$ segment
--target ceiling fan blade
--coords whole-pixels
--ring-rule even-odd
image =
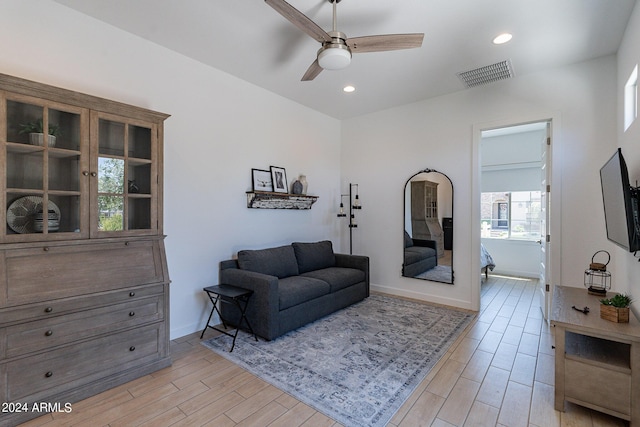
[[[317,58],[311,65],[305,73],[302,78],[301,81],[310,81],[314,79],[323,71],[323,69],[319,64]]]
[[[265,0],[265,2],[298,28],[316,40],[321,43],[325,42],[329,42],[333,39],[320,27],[305,15],[296,9],[284,0]]]
[[[357,37],[348,39],[347,43],[353,53],[376,52],[415,48],[421,47],[425,33],[415,33],[413,34],[402,34],[380,35]]]

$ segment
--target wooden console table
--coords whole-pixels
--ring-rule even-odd
[[[555,410],[564,411],[564,405],[567,401],[630,421],[631,426],[640,425],[640,324],[634,315],[630,315],[629,323],[617,323],[601,319],[599,311],[599,297],[588,294],[587,289],[561,286],[555,286],[550,324],[555,327]],[[579,308],[589,307],[590,312],[585,314],[572,308],[572,306]]]

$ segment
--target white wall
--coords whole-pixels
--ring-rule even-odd
[[[358,214],[359,227],[354,230],[354,252],[371,256],[372,280],[378,289],[473,309],[478,286],[479,240],[479,219],[474,218],[474,170],[480,170],[474,131],[497,121],[503,125],[554,117],[556,182],[563,186],[554,193],[560,195],[552,214],[556,257],[563,261],[555,266],[562,283],[582,286],[583,271],[595,250],[614,247],[606,241],[597,170],[615,149],[618,126],[616,119],[618,83],[628,75],[630,62],[637,62],[640,49],[640,21],[637,8],[631,21],[636,28],[627,34],[619,61],[621,77],[616,74],[616,57],[609,57],[509,80],[344,121],[338,121],[47,0],[0,0],[0,72],[169,113],[165,136],[165,227],[171,286],[171,338],[202,328],[208,309],[201,287],[217,282],[217,262],[233,256],[238,249],[325,238],[332,239],[337,250],[348,249],[348,228],[334,218],[339,197],[349,182],[358,183],[363,209]],[[426,166],[445,172],[454,184],[454,256],[455,282],[454,286],[401,277],[403,186],[409,177]],[[250,168],[286,167],[290,178],[306,172],[310,193],[321,196],[310,212],[247,210],[244,192],[250,188]],[[632,179],[640,178],[639,130],[637,122],[620,140],[629,162]],[[637,276],[638,264],[626,253],[623,269],[629,280]]]
[[[636,4],[628,24],[623,41],[618,52],[618,62],[617,97],[618,119],[616,126],[619,146],[622,148],[622,152],[627,164],[631,184],[635,185],[636,181],[640,182],[640,117],[624,132],[624,87],[634,67],[640,64],[640,6]],[[635,301],[633,307],[637,317],[640,313],[640,263],[636,257],[608,241],[604,248],[611,253],[612,259],[616,268],[612,271],[612,287],[621,292],[629,293]]]
[[[598,172],[602,160],[608,157],[615,147],[616,101],[616,58],[612,56],[517,78],[343,121],[342,176],[360,184],[360,193],[364,203],[356,239],[357,252],[371,256],[372,280],[376,289],[468,308],[478,308],[479,266],[479,210],[473,203],[480,198],[471,191],[480,165],[473,129],[489,129],[492,122],[507,125],[554,117],[554,179],[557,186],[553,190],[555,203],[552,214],[552,243],[556,261],[556,283],[581,286],[584,270],[594,252],[606,245]],[[407,177],[427,167],[446,173],[454,184],[454,258],[455,284],[451,286],[401,277],[402,249],[402,190]]]
[[[165,230],[167,255],[171,280],[171,337],[175,338],[202,328],[209,308],[201,287],[218,283],[218,261],[230,258],[240,249],[267,247],[297,240],[306,241],[330,239],[340,251],[340,229],[334,217],[340,182],[340,122],[168,50],[47,0],[0,0],[0,72],[172,114],[165,124]],[[247,210],[245,191],[251,190],[251,168],[269,169],[270,164],[286,168],[289,180],[304,172],[309,182],[309,192],[320,198],[311,211]]]
[[[494,239],[488,238],[482,238],[481,241],[494,260],[496,266],[492,272],[495,274],[499,274],[522,277],[538,278],[540,273],[539,269],[540,261],[540,245],[535,241]]]

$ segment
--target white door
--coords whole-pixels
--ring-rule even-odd
[[[546,130],[546,137],[541,146],[541,201],[540,224],[540,255],[539,278],[539,287],[538,292],[540,305],[544,318],[547,319],[549,310],[551,295],[550,289],[551,287],[547,280],[551,277],[550,271],[551,267],[550,263],[551,257],[550,248],[551,250],[549,229],[551,206],[550,207],[551,176],[550,172],[551,166],[551,123],[547,121]]]

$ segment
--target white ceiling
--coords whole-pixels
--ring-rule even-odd
[[[350,37],[380,34],[425,32],[422,48],[401,51],[354,54],[350,67],[339,71],[324,71],[312,82],[300,82],[302,75],[315,59],[319,44],[287,21],[262,0],[54,0],[59,3],[149,40],[333,117],[343,119],[466,89],[456,73],[510,59],[516,77],[554,67],[616,53],[636,0],[343,0],[338,5],[338,29]],[[331,30],[332,7],[328,0],[287,0],[327,31]],[[505,31],[513,33],[512,42],[497,47],[490,42],[494,36]],[[357,88],[353,94],[343,94],[342,87],[349,83]]]

